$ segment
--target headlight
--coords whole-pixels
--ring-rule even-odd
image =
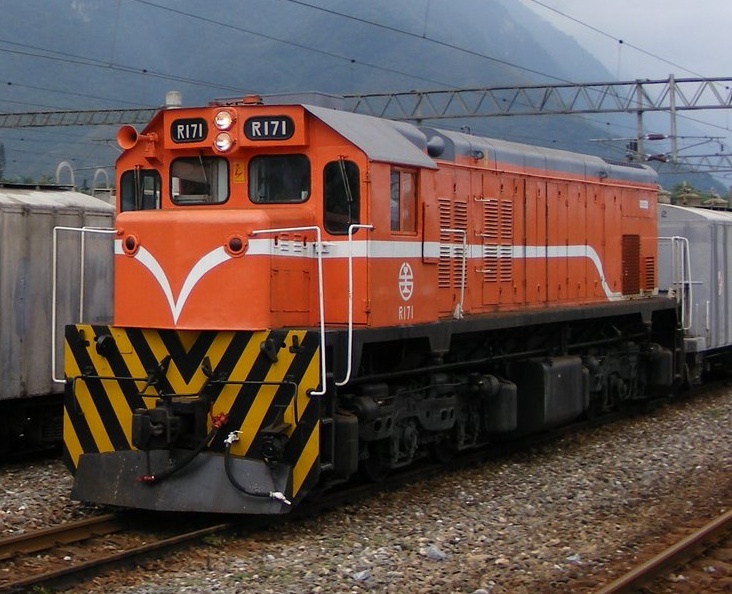
[[[226,132],[221,132],[216,136],[215,141],[215,146],[218,151],[223,152],[227,152],[233,147],[234,141],[230,134]]]
[[[221,110],[216,113],[214,119],[214,123],[216,127],[220,130],[225,131],[231,129],[236,120],[235,114],[228,110]]]

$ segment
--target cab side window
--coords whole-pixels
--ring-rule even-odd
[[[417,171],[394,168],[391,173],[390,209],[391,215],[391,231],[417,233]]]
[[[356,163],[342,159],[328,163],[324,169],[324,227],[330,234],[347,234],[350,225],[359,223],[360,209],[360,172]]]
[[[121,177],[120,192],[120,211],[150,210],[159,209],[161,206],[161,178],[159,174],[156,170],[152,170],[134,169],[123,172]]]

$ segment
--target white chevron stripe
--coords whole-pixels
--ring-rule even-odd
[[[169,280],[164,270],[156,259],[148,250],[141,246],[134,255],[133,258],[149,270],[160,286],[165,296],[175,323],[176,323],[191,292],[198,282],[212,269],[232,258],[223,247],[218,247],[202,257],[193,267],[186,278],[177,299],[173,295]],[[115,240],[115,255],[124,255],[121,240]]]

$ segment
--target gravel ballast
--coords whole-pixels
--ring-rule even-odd
[[[668,540],[675,528],[702,518],[711,519],[729,504],[732,488],[732,391],[728,389],[713,395],[663,406],[652,413],[574,435],[467,470],[459,470],[371,498],[313,518],[292,522],[253,536],[212,537],[197,547],[172,554],[133,570],[112,572],[64,592],[68,594],[160,594],[178,592],[285,593],[358,592],[502,594],[557,592],[591,592]],[[68,500],[71,478],[59,461],[0,468],[0,533],[7,535],[65,522],[100,510]]]

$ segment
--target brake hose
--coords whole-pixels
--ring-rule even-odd
[[[236,489],[249,496],[253,497],[274,499],[288,505],[292,505],[282,492],[277,491],[261,492],[255,492],[247,490],[247,488],[240,484],[233,474],[231,466],[231,448],[233,444],[239,440],[239,431],[232,431],[225,441],[226,445],[224,459],[224,463],[226,475],[230,482]]]
[[[186,456],[182,458],[173,466],[158,473],[153,473],[137,477],[137,480],[147,485],[152,485],[168,478],[179,471],[191,462],[211,443],[218,433],[221,428],[228,422],[228,414],[222,413],[212,418],[212,428],[204,439],[199,443],[195,449],[189,452]],[[149,450],[148,453],[148,466],[149,464]]]

